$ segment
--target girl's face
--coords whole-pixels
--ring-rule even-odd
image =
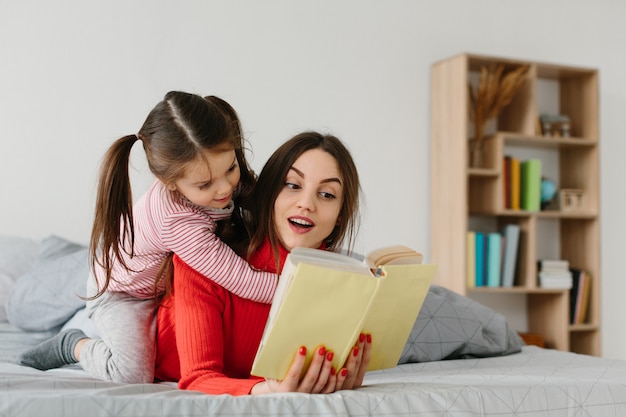
[[[338,218],[343,202],[343,179],[340,174],[337,162],[331,154],[319,149],[313,149],[303,153],[293,164],[287,174],[284,185],[277,197],[274,204],[274,223],[279,237],[283,246],[289,251],[296,247],[305,247],[318,248],[331,233],[338,222]]]
[[[188,163],[182,176],[173,183],[168,185],[168,189],[179,192],[193,203],[199,206],[214,208],[225,208],[232,199],[234,191],[240,181],[240,170],[234,150],[224,151],[217,151],[203,150],[204,156],[199,156],[193,161]]]

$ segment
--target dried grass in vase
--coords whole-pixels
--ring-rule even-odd
[[[529,65],[523,65],[504,74],[505,68],[503,64],[498,65],[492,65],[488,68],[484,66],[481,68],[481,72],[479,84],[475,92],[474,92],[470,84],[469,88],[470,92],[472,114],[475,122],[475,139],[477,147],[480,147],[483,137],[485,126],[490,119],[497,118],[503,109],[508,105],[525,82],[527,73],[530,67]]]

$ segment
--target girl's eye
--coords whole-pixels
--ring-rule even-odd
[[[285,185],[288,188],[294,190],[295,190],[302,188],[298,185],[294,183],[286,182]]]
[[[236,170],[238,166],[237,163],[234,163],[228,170],[229,173],[234,171]]]
[[[320,194],[323,198],[328,199],[334,199],[337,197],[333,194],[328,192],[320,192]]]
[[[203,184],[198,187],[200,190],[204,190],[210,187],[212,183],[208,182],[204,184]]]

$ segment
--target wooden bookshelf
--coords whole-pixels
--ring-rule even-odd
[[[566,66],[468,54],[460,54],[432,65],[431,95],[431,258],[439,266],[435,282],[462,294],[471,295],[475,293],[496,297],[502,294],[519,294],[526,297],[528,329],[518,329],[541,336],[546,347],[600,356],[600,313],[599,192],[598,73],[595,69]],[[548,167],[557,177],[557,189],[584,189],[585,201],[583,208],[573,211],[528,211],[505,209],[504,204],[504,181],[502,162],[504,155],[515,151],[544,158],[548,155]],[[472,123],[469,108],[469,85],[483,67],[494,63],[503,64],[508,68],[530,64],[527,79],[519,92],[498,118],[495,130],[486,138],[483,165],[479,168],[468,168],[469,141]],[[519,224],[521,231],[514,286],[510,288],[468,288],[466,273],[466,234],[475,219],[491,223],[496,230],[509,223]],[[585,324],[569,325],[569,290],[541,289],[537,283],[537,260],[545,256],[540,251],[547,241],[557,252],[557,256],[569,261],[571,267],[588,270],[593,276],[588,318]],[[552,94],[547,101],[558,107],[555,111],[570,116],[570,137],[545,137],[538,129],[539,115],[546,90]],[[556,231],[546,236],[542,235],[546,229]]]

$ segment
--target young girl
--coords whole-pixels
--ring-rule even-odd
[[[238,116],[229,104],[214,96],[204,98],[183,92],[169,92],[152,110],[137,135],[125,136],[114,143],[105,155],[100,177],[90,249],[93,277],[89,279],[87,309],[102,339],[88,339],[82,331],[72,328],[22,354],[20,363],[40,369],[49,369],[79,361],[82,367],[95,377],[125,383],[153,383],[155,356],[155,312],[159,296],[166,292],[171,281],[171,259],[174,254],[195,270],[236,295],[256,302],[267,303],[271,301],[277,282],[276,274],[256,271],[217,237],[227,237],[242,222],[238,203],[253,187],[255,178],[244,156],[243,140]],[[133,206],[128,170],[131,149],[138,139],[142,142],[150,169],[157,179],[145,195]]]
[[[207,279],[178,257],[174,257],[174,293],[164,300],[158,312],[158,324],[156,377],[161,380],[178,381],[181,389],[199,390],[210,394],[253,395],[274,392],[328,393],[341,389],[360,387],[369,362],[371,340],[368,335],[363,335],[344,366],[339,371],[332,368],[333,353],[319,346],[304,376],[300,381],[307,346],[298,351],[286,378],[281,381],[267,380],[249,375],[271,306],[242,299]],[[356,168],[348,151],[336,137],[306,131],[286,142],[270,158],[260,174],[250,208],[252,237],[249,242],[244,238],[237,241],[245,244],[236,246],[240,252],[248,251],[251,264],[268,271],[279,272],[289,251],[296,246],[331,249],[340,248],[346,239],[350,249],[358,218],[359,181]]]

